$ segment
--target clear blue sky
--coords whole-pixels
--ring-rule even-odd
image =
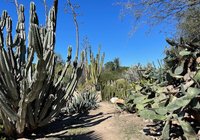
[[[138,29],[130,39],[128,34],[131,28],[131,18],[125,18],[122,22],[119,18],[120,8],[121,7],[112,5],[117,1],[115,0],[73,0],[70,2],[75,3],[80,5],[78,12],[81,14],[78,18],[80,34],[80,41],[82,42],[83,37],[87,36],[89,39],[92,46],[93,51],[97,53],[98,45],[101,44],[102,48],[106,55],[105,62],[110,61],[117,57],[121,58],[120,59],[121,65],[128,66],[133,65],[138,63],[145,64],[149,62],[156,61],[164,57],[164,48],[168,45],[165,41],[166,36],[168,35],[158,32],[162,30],[160,25],[156,27],[147,35],[148,28],[147,26],[143,26]],[[57,29],[56,52],[62,55],[65,60],[67,51],[67,45],[73,45],[73,50],[75,53],[75,30],[71,14],[65,14],[64,12],[65,0],[60,0],[59,3],[58,20]],[[15,25],[17,19],[16,10],[14,5],[6,2],[6,0],[1,0],[0,11],[7,9],[13,20]],[[41,0],[35,0],[37,7],[38,14],[41,24],[45,23],[44,22],[44,17],[43,6]],[[25,30],[28,30],[28,24],[29,6],[30,0],[19,0],[19,2],[23,2],[25,6],[26,18],[27,25]],[[49,2],[48,5],[52,5]]]

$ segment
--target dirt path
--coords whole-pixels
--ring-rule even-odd
[[[142,131],[141,131],[144,126],[144,121],[140,118],[133,114],[125,113],[126,112],[120,113],[116,108],[116,106],[110,103],[106,102],[101,102],[99,108],[95,110],[90,111],[88,115],[75,120],[71,128],[67,129],[67,132],[61,137],[59,138],[74,140],[151,140],[150,138],[142,134]]]
[[[68,118],[64,117],[64,118],[54,123],[52,123],[48,126],[44,128],[40,131],[41,136],[40,137],[42,138],[38,138],[38,136],[32,139],[53,140],[61,140],[59,139],[66,140],[150,140],[150,138],[144,135],[143,135],[141,131],[145,124],[142,119],[133,114],[123,113],[125,112],[121,113],[116,109],[116,106],[107,102],[101,102],[99,108],[95,110],[90,111],[90,113],[86,115],[82,116],[73,116]]]
[[[142,119],[133,114],[129,114],[124,112],[122,113],[121,113],[116,109],[115,105],[105,102],[101,102],[99,108],[90,112],[90,115],[94,115],[100,112],[102,113],[102,117],[107,119],[96,125],[91,126],[89,129],[90,131],[94,131],[94,133],[101,137],[100,138],[100,139],[105,140],[148,140],[149,138],[143,135],[141,131],[144,126],[144,123]]]

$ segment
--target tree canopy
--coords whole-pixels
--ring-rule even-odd
[[[180,21],[178,25],[177,23],[177,36],[180,36],[184,38],[188,41],[192,40],[199,37],[200,33],[200,9],[199,7],[197,8],[191,8],[187,10],[184,14],[184,16],[180,18]]]
[[[127,14],[132,16],[135,21],[136,25],[134,26],[134,30],[139,24],[143,23],[147,24],[151,26],[157,25],[161,23],[166,23],[170,24],[174,23],[176,25],[180,25],[181,29],[184,27],[183,22],[188,17],[190,12],[194,13],[194,9],[198,9],[200,6],[200,0],[125,0],[127,1],[117,3],[122,6],[121,15],[123,16],[127,15]],[[192,17],[195,18],[196,20],[196,17]],[[192,18],[189,19],[192,20]]]

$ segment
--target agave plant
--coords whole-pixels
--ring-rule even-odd
[[[61,108],[65,105],[66,101],[71,97],[79,79],[84,64],[82,63],[79,66],[77,56],[73,63],[73,70],[68,85],[63,85],[62,81],[71,63],[71,56],[72,50],[70,46],[68,49],[68,55],[64,69],[59,77],[55,76],[55,69],[56,57],[54,52],[55,44],[56,15],[57,7],[54,5],[49,12],[47,25],[43,27],[40,27],[36,11],[36,7],[33,2],[30,5],[30,13],[28,39],[28,46],[26,46],[26,37],[25,26],[24,5],[19,5],[18,20],[16,30],[16,34],[13,40],[12,35],[12,22],[11,18],[5,10],[0,19],[0,91],[0,114],[5,130],[6,135],[11,136],[20,136],[25,134],[25,131],[31,131],[47,124],[60,113]],[[4,28],[6,28],[7,34],[5,39],[3,32]],[[34,59],[35,53],[37,57],[35,66],[34,63]],[[6,43],[4,45],[4,37]],[[83,61],[83,54],[82,56],[82,61]]]
[[[78,113],[86,113],[90,110],[95,109],[98,107],[97,101],[98,99],[97,94],[88,92],[84,92],[82,93],[73,95],[75,96],[73,97],[72,97],[71,101],[67,103],[66,108],[65,106],[66,113],[70,115]]]

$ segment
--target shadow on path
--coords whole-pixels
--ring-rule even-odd
[[[112,116],[107,116],[105,117],[102,112],[94,115],[84,114],[79,114],[71,116],[63,116],[57,119],[48,125],[39,129],[35,132],[36,136],[32,136],[31,138],[35,139],[40,138],[55,139],[61,139],[66,140],[64,139],[71,140],[101,140],[101,138],[97,133],[96,135],[94,131],[86,132],[83,134],[72,135],[68,134],[68,131],[69,129],[84,128],[90,127],[101,123],[102,122],[110,118]]]

